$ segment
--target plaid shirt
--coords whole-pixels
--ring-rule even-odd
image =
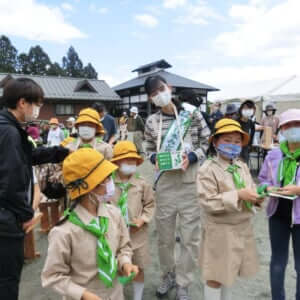
[[[184,138],[185,143],[188,139],[191,140],[192,147],[191,151],[197,155],[199,161],[202,161],[206,156],[206,152],[208,148],[208,138],[210,134],[210,130],[207,125],[207,124],[200,111],[197,111],[197,113],[193,115],[191,125],[188,130]],[[160,116],[161,112],[159,111],[149,116],[146,122],[144,135],[146,140],[146,151],[149,156],[156,152],[157,144],[157,140],[160,121]],[[171,124],[176,120],[175,115],[167,115],[162,113],[162,140]]]

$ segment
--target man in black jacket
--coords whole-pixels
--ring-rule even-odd
[[[4,87],[2,100],[4,108],[0,113],[0,246],[0,299],[14,300],[18,299],[19,284],[24,258],[24,238],[26,229],[31,225],[34,213],[32,208],[33,190],[33,178],[32,165],[47,163],[56,163],[60,162],[69,154],[69,150],[61,147],[56,147],[48,148],[40,147],[34,150],[32,145],[28,140],[28,135],[21,127],[21,122],[30,122],[37,118],[43,101],[44,95],[40,86],[32,80],[24,78],[10,80]]]

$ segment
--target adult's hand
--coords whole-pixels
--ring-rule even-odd
[[[27,232],[27,229],[33,225],[33,222],[34,218],[33,218],[28,221],[23,223],[22,227],[25,232]]]
[[[277,193],[281,193],[280,194],[288,196],[293,195],[300,195],[300,186],[292,185],[287,185],[287,186],[280,188],[277,190]]]

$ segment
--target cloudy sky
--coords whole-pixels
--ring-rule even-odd
[[[105,79],[112,86],[129,79],[135,75],[131,72],[135,67],[163,58],[173,65],[171,71],[198,81],[215,86],[222,91],[210,95],[210,99],[220,99],[239,96],[253,96],[265,94],[287,81],[295,75],[299,76],[275,92],[276,94],[300,92],[300,0],[141,0],[68,0],[64,1],[54,0],[0,0],[0,33],[8,36],[19,51],[28,51],[29,47],[37,44],[41,45],[53,60],[59,61],[66,52],[70,45],[74,46],[85,64],[90,61],[96,68],[100,79]]]

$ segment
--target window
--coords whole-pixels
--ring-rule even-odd
[[[56,115],[74,115],[74,105],[70,104],[57,104],[56,107]]]

